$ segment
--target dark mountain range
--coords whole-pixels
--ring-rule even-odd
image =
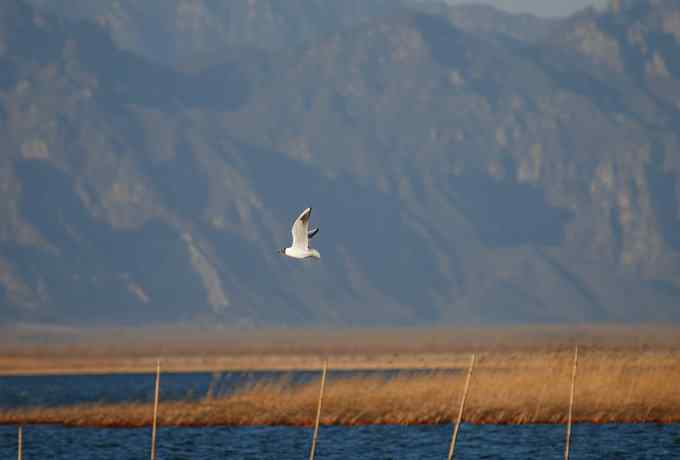
[[[680,119],[680,5],[670,0],[638,0],[600,12],[591,10],[560,21],[513,16],[490,10],[364,1],[291,2],[291,10],[277,11],[278,2],[176,2],[161,15],[159,3],[146,1],[143,15],[135,1],[91,5],[75,14],[38,0],[7,0],[0,7],[0,246],[0,320],[89,324],[207,321],[227,324],[342,325],[680,320],[680,158],[678,154]],[[323,256],[318,263],[298,263],[281,258],[275,251],[288,242],[291,220],[308,204],[322,233],[313,241]],[[216,29],[202,37],[175,25],[213,7],[223,15],[202,13]],[[160,42],[181,43],[185,33],[193,45],[163,53]],[[157,29],[143,25],[157,13]],[[113,27],[123,16],[136,23]],[[252,25],[237,19],[248,12]]]

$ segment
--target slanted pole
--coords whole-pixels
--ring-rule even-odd
[[[17,454],[17,458],[18,460],[22,460],[23,458],[23,426],[19,424],[18,431],[18,437]]]
[[[577,369],[578,355],[578,346],[575,347],[572,372],[571,385],[569,408],[567,426],[566,437],[566,441],[564,455],[564,460],[569,460],[570,447],[571,443],[572,427],[572,422],[574,401],[575,389],[575,381]]]
[[[310,460],[314,460],[315,456],[316,447],[318,434],[319,429],[322,404],[324,393],[327,370],[327,365],[328,363],[327,358],[324,362],[319,396],[314,430],[311,448],[310,453]]]
[[[448,460],[453,460],[455,453],[455,447],[458,434],[463,415],[466,400],[469,389],[470,383],[471,378],[476,357],[473,352],[470,359],[470,363],[467,375],[463,393],[461,397],[459,408],[458,416],[456,422],[453,432],[448,455]]]
[[[157,421],[159,401],[160,372],[160,360],[157,360],[156,376],[155,385],[154,407],[152,427],[151,454],[151,460],[156,460],[156,453]]]

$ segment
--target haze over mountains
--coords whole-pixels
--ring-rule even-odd
[[[424,1],[340,0],[273,0],[115,2],[6,0],[0,6],[0,320],[84,325],[201,322],[230,325],[385,325],[627,321],[677,321],[680,317],[680,4],[672,0],[635,0],[557,20],[513,15],[483,6],[452,6]],[[291,222],[306,205],[315,208],[311,220],[322,229],[313,242],[323,256],[319,262],[303,263],[282,259],[275,251],[289,242]]]
[[[609,4],[609,0],[572,0],[568,1],[556,0],[446,0],[446,2],[452,5],[479,3],[489,5],[514,13],[525,13],[543,17],[558,17],[570,15],[589,7],[604,8]]]

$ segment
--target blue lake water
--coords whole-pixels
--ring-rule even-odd
[[[82,403],[149,402],[153,400],[155,380],[155,374],[124,374],[120,375],[74,375],[52,376],[22,376],[0,377],[0,409],[5,408],[36,406],[55,406]],[[160,400],[193,400],[205,397],[210,388],[214,395],[227,394],[235,390],[261,381],[275,381],[299,384],[320,378],[320,371],[298,371],[294,372],[233,372],[216,374],[204,373],[161,373]],[[379,375],[386,378],[397,375],[426,373],[431,371],[334,371],[329,373],[329,380],[345,378],[350,376]]]
[[[311,429],[281,427],[221,428],[161,428],[158,435],[158,459],[302,459],[308,457],[311,437]],[[452,427],[443,426],[415,426],[321,427],[317,451],[317,459],[446,459]],[[24,459],[78,460],[83,459],[140,459],[149,457],[150,429],[116,429],[66,428],[55,426],[30,426],[24,428]],[[572,459],[680,459],[680,425],[641,425],[575,425],[573,435]],[[564,426],[550,425],[495,426],[462,425],[455,454],[457,459],[563,459]],[[17,427],[0,427],[0,459],[16,458]]]
[[[121,375],[81,375],[0,377],[0,407],[49,406],[83,403],[104,402],[108,403],[121,402],[146,402],[153,401],[155,374],[123,374]],[[223,393],[231,391],[235,388],[259,381],[286,378],[283,373],[252,372],[216,374],[203,373],[165,373],[161,375],[161,400],[197,399],[205,396],[212,383],[215,391]],[[319,374],[301,372],[289,375],[300,383]]]
[[[250,427],[246,428],[208,427],[204,428],[161,428],[158,435],[159,459],[299,459],[308,457],[311,437],[311,429],[284,427]],[[317,455],[317,459],[446,459],[452,426],[428,426],[321,427]],[[153,375],[17,377],[0,377],[0,408],[71,404],[81,402],[150,401],[153,393]],[[24,459],[137,459],[149,457],[150,429],[123,429],[69,428],[48,425],[24,427]],[[680,459],[680,425],[601,425],[580,424],[574,426],[571,459]],[[459,435],[456,459],[563,459],[565,427],[559,425],[481,426],[463,424]],[[318,378],[318,372],[294,373],[226,373],[218,377],[210,374],[162,374],[162,399],[201,398],[211,385],[219,392],[226,393],[242,385],[259,381],[285,378],[294,384]],[[0,426],[0,459],[16,458],[17,428],[13,426]],[[347,375],[333,372],[333,379]]]

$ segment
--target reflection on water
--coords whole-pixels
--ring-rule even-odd
[[[159,459],[298,459],[307,457],[311,436],[311,429],[280,427],[218,428],[164,428],[159,431]],[[450,425],[436,426],[406,426],[324,427],[320,430],[317,459],[440,459],[446,457],[451,430]],[[113,429],[67,428],[52,426],[32,426],[25,428],[25,458],[47,458],[56,460],[113,459],[121,460],[147,458],[149,453],[150,429]],[[572,459],[680,459],[680,425],[647,425],[576,425],[574,431]],[[556,425],[486,426],[463,425],[456,453],[457,459],[562,459],[565,427]],[[0,427],[0,459],[16,458],[16,427]]]

